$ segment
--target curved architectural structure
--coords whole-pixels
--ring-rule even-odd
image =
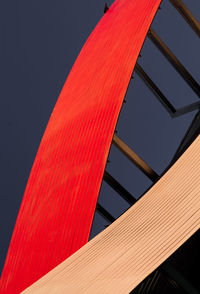
[[[19,293],[64,260],[87,242],[89,235],[98,195],[111,142],[118,117],[134,66],[146,35],[161,0],[116,0],[97,26],[85,44],[71,71],[52,114],[38,151],[28,182],[12,237],[1,280],[1,293]]]
[[[190,237],[200,228],[200,134],[193,143],[181,157],[155,185],[134,205],[111,225],[64,262],[49,273],[25,291],[22,293],[31,294],[45,294],[68,293],[72,294],[85,293],[93,293],[97,294],[106,293],[130,293],[139,283],[162,263]]]

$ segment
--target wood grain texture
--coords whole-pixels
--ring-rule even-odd
[[[86,42],[69,75],[54,109],[42,140],[31,172],[13,233],[0,283],[0,293],[13,294],[20,292],[68,257],[87,242],[89,235],[101,183],[114,131],[118,117],[134,66],[145,37],[161,0],[116,0],[101,20]]]
[[[23,294],[43,294],[68,293],[72,294],[79,293],[128,293],[134,288],[148,275],[154,270],[185,242],[188,238],[200,228],[200,135],[182,156],[158,182],[133,206],[110,226],[69,258],[33,285],[23,292]]]

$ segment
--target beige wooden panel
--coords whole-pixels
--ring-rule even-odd
[[[200,226],[200,135],[184,154],[156,184],[132,207],[111,225],[91,241],[33,285],[23,292],[25,294],[37,293],[35,294],[72,293],[128,293],[134,288],[148,275],[164,261],[188,239]]]

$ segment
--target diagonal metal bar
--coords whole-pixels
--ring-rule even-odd
[[[199,22],[190,11],[186,6],[181,0],[170,0],[171,3],[183,17],[185,20],[190,26],[196,34],[200,37],[200,24]]]
[[[172,160],[171,164],[173,164],[183,153],[195,139],[200,133],[200,111],[199,111],[194,118],[183,139],[178,148]]]
[[[150,39],[156,46],[167,59],[172,65],[176,70],[188,84],[198,96],[199,98],[200,96],[200,86],[187,70],[176,57],[170,50],[166,45],[160,38],[153,29],[150,29],[148,35],[148,36]]]
[[[115,134],[114,134],[113,138],[113,142],[118,149],[122,152],[147,176],[154,182],[158,179],[159,176],[157,174],[149,165],[132,150],[126,143]]]
[[[96,210],[104,219],[110,223],[114,222],[115,220],[115,218],[105,209],[98,203],[97,202],[96,209]]]
[[[135,68],[136,72],[139,76],[144,82],[147,86],[153,93],[159,101],[161,103],[171,116],[174,114],[175,114],[176,110],[173,105],[169,102],[165,96],[152,80],[147,74],[141,66],[137,63],[136,62]]]
[[[197,102],[193,103],[184,107],[180,108],[176,110],[176,113],[175,113],[171,116],[176,117],[177,117],[193,111],[196,110],[200,110],[200,102]]]
[[[176,110],[175,108],[168,100],[162,92],[147,74],[141,66],[137,63],[136,63],[135,67],[135,71],[144,82],[147,86],[153,93],[160,103],[161,103],[171,116],[173,118],[180,116],[198,109],[200,109],[200,103],[199,101],[186,106]]]
[[[104,175],[103,179],[107,182],[105,183],[109,184],[121,197],[131,205],[133,205],[136,201],[136,200],[122,185],[106,171],[105,170]]]

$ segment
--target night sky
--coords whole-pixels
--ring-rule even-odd
[[[66,79],[75,60],[86,40],[102,16],[105,2],[101,0],[70,1],[62,0],[55,1],[49,0],[9,0],[1,2],[0,17],[0,46],[1,65],[0,69],[1,79],[0,121],[1,143],[1,163],[0,167],[1,185],[0,228],[1,232],[0,243],[0,270],[2,269],[19,208],[34,159],[51,113]],[[168,166],[194,116],[196,111],[180,117],[172,119],[139,77],[134,72],[134,78],[131,82],[126,97],[127,103],[123,105],[117,127],[118,135],[159,174]],[[159,35],[198,82],[200,81],[200,61],[199,57],[200,47],[199,39],[178,13],[167,0],[163,0],[152,26]],[[174,106],[178,108],[196,101],[199,99],[147,37],[141,52],[142,57],[138,61]],[[144,175],[122,154],[113,146],[110,152],[107,170],[136,198],[140,197],[153,183]],[[99,201],[114,217],[118,217],[129,206],[103,181]],[[91,237],[101,231],[107,223],[102,217],[96,213],[92,230]],[[200,0],[184,0],[184,2],[195,16],[200,20]],[[107,1],[109,5],[113,2]]]

